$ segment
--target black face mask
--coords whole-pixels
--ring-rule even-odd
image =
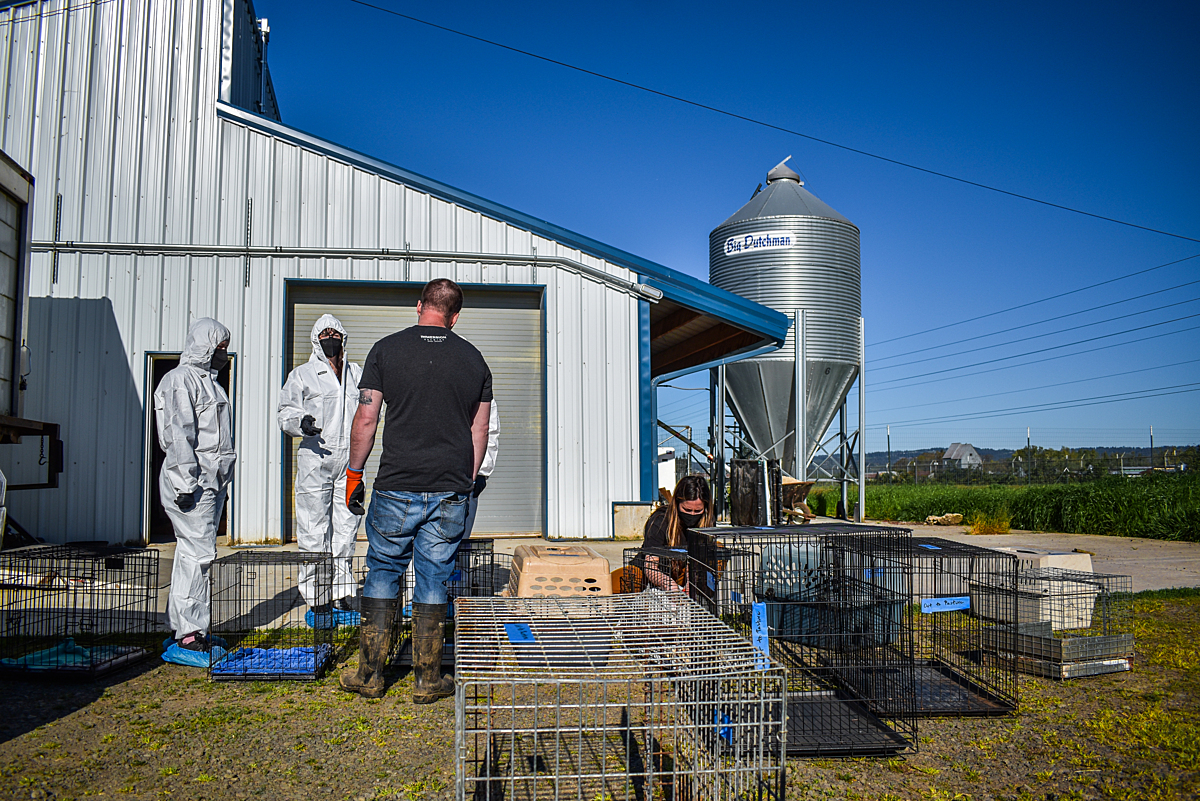
[[[219,349],[214,352],[211,358],[210,365],[211,369],[219,371],[225,367],[229,360],[229,355],[227,351],[223,349]]]
[[[681,523],[685,528],[693,528],[699,525],[704,517],[704,513],[693,514],[681,511],[678,511],[678,516]]]
[[[342,341],[337,338],[331,337],[319,340],[322,350],[327,358],[334,358],[340,355],[342,351]]]

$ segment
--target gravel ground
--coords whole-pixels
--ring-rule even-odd
[[[0,798],[65,800],[86,797],[220,799],[441,799],[453,796],[454,701],[416,708],[408,701],[412,678],[400,670],[387,697],[373,702],[340,692],[335,674],[311,683],[210,683],[201,671],[161,663],[155,658],[95,684],[72,685],[0,681],[5,704],[0,726]],[[891,759],[790,760],[788,774],[788,799],[1185,799],[1200,796],[1200,593],[1194,590],[1139,597],[1138,655],[1133,672],[1066,682],[1022,677],[1020,715],[1005,718],[922,721],[918,751]]]

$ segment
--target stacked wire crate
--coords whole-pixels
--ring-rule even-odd
[[[1016,711],[1018,704],[1017,657],[1012,653],[1010,624],[1018,615],[1016,590],[1019,561],[1014,555],[934,537],[913,538],[912,602],[907,608],[904,624],[914,643],[916,712],[923,716],[969,716],[1000,715]],[[980,605],[979,590],[987,587],[986,602]]]
[[[785,673],[781,666],[761,654],[681,593],[652,589],[642,593],[572,598],[459,598],[456,617],[456,771],[458,799],[706,799],[783,799],[785,772]]]
[[[0,552],[0,672],[88,679],[149,656],[156,644],[152,633],[157,629],[158,551],[146,548],[131,548],[100,545],[39,545]]]
[[[694,529],[688,532],[689,592],[704,608],[788,667],[788,753],[794,755],[888,755],[914,746],[917,732],[913,639],[903,633],[903,619],[909,600],[911,560],[911,531],[883,526],[811,525],[802,527]]]
[[[214,648],[209,670],[210,679],[222,681],[251,680],[313,680],[319,678],[332,661],[339,636],[337,626],[316,624],[299,589],[301,581],[312,581],[316,598],[329,598],[332,592],[333,562],[331,554],[283,551],[240,551],[213,561],[210,571],[211,632],[215,641],[224,644],[225,654]]]
[[[997,600],[1003,588],[981,583],[971,587],[972,602],[981,613],[1007,625],[990,630],[986,643],[990,651],[1014,658],[1020,671],[1061,680],[1130,670],[1134,644],[1132,578],[1127,575],[1096,573],[1055,568],[1029,568],[1019,572],[1016,579],[1014,614],[1006,613],[1007,606],[997,608]]]

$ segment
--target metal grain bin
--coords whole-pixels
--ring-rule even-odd
[[[805,311],[807,458],[811,459],[816,447],[857,376],[860,347],[861,286],[859,228],[808,191],[798,175],[782,163],[768,173],[766,187],[710,234],[710,284],[784,312]],[[753,446],[789,467],[795,464],[795,436],[785,436],[793,430],[795,417],[794,380],[794,325],[783,348],[775,353],[726,366],[727,391],[732,410]]]

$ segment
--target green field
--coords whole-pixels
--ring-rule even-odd
[[[1191,473],[1142,476],[1130,478],[1116,476],[1086,483],[1020,486],[899,485],[869,484],[864,515],[870,519],[921,522],[928,516],[960,512],[968,522],[980,514],[992,519],[1007,516],[1013,529],[1135,537],[1200,542],[1200,475]],[[809,505],[818,515],[829,516],[835,513],[839,489],[830,486],[815,487],[809,498]],[[850,504],[857,503],[857,490],[851,487]]]

